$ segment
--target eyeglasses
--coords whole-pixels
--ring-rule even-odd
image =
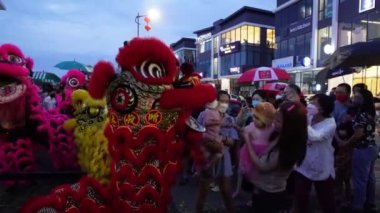
[[[13,55],[8,55],[8,57],[4,59],[3,57],[0,57],[0,63],[5,63],[14,64],[22,66],[26,65],[26,60],[20,57]]]

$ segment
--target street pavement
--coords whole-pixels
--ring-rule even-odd
[[[59,180],[42,180],[30,185],[17,185],[9,189],[3,186],[0,186],[0,213],[9,213],[18,212],[19,208],[29,199],[34,196],[43,195],[47,194],[51,189],[60,184],[65,183],[72,183],[77,180],[73,178],[62,178]],[[172,190],[173,203],[170,206],[170,212],[175,213],[186,213],[194,212],[198,186],[196,178],[191,178],[190,182],[185,185],[181,185],[177,184]],[[205,212],[223,212],[223,204],[220,192],[213,192],[210,190],[206,201]],[[234,200],[234,203],[238,212],[251,212],[249,207],[245,205],[250,199],[250,195],[246,193],[242,192],[243,193]],[[376,162],[375,168],[377,183],[377,201],[377,206],[380,207],[380,158]],[[319,205],[314,193],[311,194],[311,213],[319,213]]]

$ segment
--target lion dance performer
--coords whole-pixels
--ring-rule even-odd
[[[107,110],[106,109],[106,99],[98,100],[93,99],[86,90],[78,89],[71,94],[72,104],[74,108],[74,114],[75,118],[70,119],[65,122],[65,129],[74,129],[75,140],[78,150],[78,160],[81,168],[90,176],[94,177],[103,183],[109,182],[109,172],[110,158],[108,150],[108,141],[104,134],[104,127],[106,123]]]
[[[41,212],[48,210],[55,212],[167,212],[167,207],[170,201],[170,189],[173,184],[180,169],[180,163],[185,143],[194,143],[192,147],[194,156],[199,156],[200,148],[196,142],[200,142],[202,134],[186,126],[186,122],[192,111],[215,99],[217,91],[210,85],[201,84],[189,87],[173,88],[178,72],[174,54],[167,45],[154,38],[136,38],[120,49],[116,59],[122,70],[121,74],[116,74],[111,64],[106,62],[99,62],[95,67],[90,82],[90,94],[95,98],[102,99],[105,95],[109,111],[108,115],[109,123],[106,128],[105,134],[109,142],[109,150],[111,158],[110,173],[111,180],[110,184],[102,185],[95,179],[88,177],[83,177],[77,184],[58,187],[48,196],[30,200],[23,208],[21,212]]]
[[[73,112],[74,110],[72,106],[72,101],[71,99],[73,91],[84,88],[86,81],[85,74],[79,70],[75,69],[70,69],[61,79],[61,83],[64,88],[63,87],[63,92],[58,101],[57,109],[56,111],[61,114],[68,115],[71,119],[73,116]]]
[[[0,45],[0,76],[1,74],[0,94],[0,173],[24,173],[39,170],[34,153],[47,148],[56,169],[77,168],[75,145],[63,128],[63,122],[60,118],[52,117],[43,110],[37,88],[30,79],[29,75],[33,65],[33,61],[25,56],[17,46],[10,44]],[[65,159],[64,163],[61,159]]]

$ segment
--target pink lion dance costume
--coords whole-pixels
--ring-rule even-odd
[[[26,58],[18,47],[11,44],[5,44],[0,46],[0,73],[1,77],[0,94],[0,174],[9,172],[24,173],[30,172],[38,169],[35,160],[34,151],[48,147],[50,155],[54,163],[56,169],[60,169],[77,167],[75,148],[75,144],[70,139],[62,128],[63,120],[51,118],[42,108],[37,88],[31,81],[29,77],[30,71],[33,66],[33,62],[30,58]],[[68,161],[61,162],[65,157]]]
[[[198,163],[201,163],[199,143],[202,137],[201,133],[189,128],[186,123],[192,111],[201,107],[216,98],[216,90],[210,85],[195,85],[185,88],[173,88],[178,72],[175,56],[168,46],[155,38],[135,38],[119,50],[119,54],[116,59],[122,70],[121,74],[116,74],[111,64],[106,62],[99,62],[95,67],[90,82],[90,94],[95,98],[106,97],[109,110],[109,123],[104,133],[109,141],[109,151],[112,159],[111,165],[110,184],[102,185],[97,181],[89,177],[83,177],[77,184],[57,187],[50,195],[30,200],[23,208],[21,212],[43,212],[48,210],[55,212],[167,212],[167,207],[171,199],[170,190],[180,169],[180,163],[185,144],[190,144],[190,148]]]
[[[70,117],[73,117],[73,110],[71,98],[71,95],[73,91],[79,89],[83,89],[85,85],[86,81],[85,74],[79,70],[75,69],[72,69],[67,72],[61,79],[61,83],[64,87],[63,95],[58,102],[57,111],[62,114],[66,115]]]

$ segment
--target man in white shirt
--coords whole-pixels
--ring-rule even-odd
[[[53,110],[57,107],[57,102],[55,96],[55,92],[51,92],[49,96],[45,97],[43,103],[44,108],[48,111]]]

